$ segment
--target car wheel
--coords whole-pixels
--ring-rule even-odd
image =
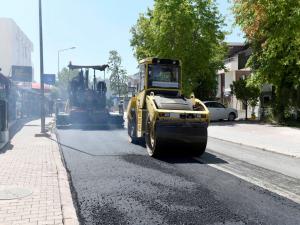
[[[228,117],[229,122],[230,121],[234,121],[236,118],[236,117],[235,113],[231,112]]]

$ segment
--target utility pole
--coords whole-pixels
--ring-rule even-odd
[[[44,71],[43,52],[43,40],[42,21],[42,4],[41,0],[39,0],[39,31],[40,49],[40,90],[41,100],[40,98],[41,106],[41,133],[45,133],[45,104],[44,87],[44,81],[43,77],[44,75]]]
[[[118,92],[119,102],[120,100],[121,93],[119,92],[121,92],[120,87],[120,77],[119,72],[119,68],[117,65],[117,71],[118,85]]]
[[[57,57],[58,55],[57,67],[58,65],[57,74],[57,80],[60,72],[60,51],[59,49],[58,53]]]
[[[76,48],[77,47],[69,47],[71,48],[67,48],[58,50],[57,59],[57,67],[58,65],[57,74],[57,78],[60,72],[60,53],[68,50],[72,50]]]

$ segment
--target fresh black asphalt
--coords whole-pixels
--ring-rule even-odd
[[[70,129],[66,130],[58,130],[58,137],[65,160],[73,184],[73,192],[78,209],[79,216],[82,224],[148,224],[206,224],[219,225],[224,224],[228,225],[257,224],[287,225],[300,224],[300,206],[294,202],[221,171],[203,163],[187,154],[181,154],[177,152],[174,154],[170,151],[159,159],[154,159],[148,156],[144,145],[135,145],[128,143],[126,131],[122,129],[116,130],[93,130]],[[225,164],[229,162],[212,154],[209,150],[202,157],[213,164]],[[183,147],[180,152],[187,151]]]

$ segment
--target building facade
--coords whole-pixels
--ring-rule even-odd
[[[8,127],[8,107],[9,89],[10,83],[9,79],[2,74],[0,68],[0,149],[7,144],[8,140],[9,140]]]
[[[240,111],[244,111],[245,107],[241,102],[237,100],[235,96],[231,94],[231,90],[230,86],[233,82],[243,78],[243,79],[251,75],[251,70],[245,66],[251,54],[251,50],[248,45],[241,43],[228,43],[228,48],[229,46],[227,57],[224,62],[225,69],[218,71],[218,75],[217,77],[218,81],[217,98],[221,102],[229,107],[235,108]]]
[[[33,44],[26,35],[20,28],[12,19],[8,18],[0,18],[0,65],[2,76],[6,77],[10,84],[8,89],[8,93],[5,100],[7,103],[7,116],[8,121],[12,121],[18,118],[20,109],[19,105],[20,99],[20,91],[19,87],[28,86],[31,88],[31,82],[12,82],[11,76],[12,76],[12,66],[27,67],[30,69],[31,76],[32,74],[32,61],[31,57],[33,50]],[[21,73],[18,75],[22,75]]]
[[[11,68],[13,65],[20,66],[32,66],[32,62],[31,55],[33,51],[33,44],[26,35],[12,19],[8,18],[0,18],[0,68],[2,68],[2,73],[6,76],[11,76]]]

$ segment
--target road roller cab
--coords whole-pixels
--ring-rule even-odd
[[[209,112],[203,103],[192,95],[187,98],[182,95],[182,84],[181,65],[180,60],[152,58],[148,58],[141,61],[139,67],[139,81],[137,87],[137,94],[131,98],[127,108],[128,134],[131,142],[137,142],[140,138],[145,138],[147,149],[150,156],[157,156],[163,149],[161,147],[168,143],[183,143],[187,145],[186,151],[191,151],[198,155],[203,154],[205,150],[207,141],[207,129],[209,121]]]

